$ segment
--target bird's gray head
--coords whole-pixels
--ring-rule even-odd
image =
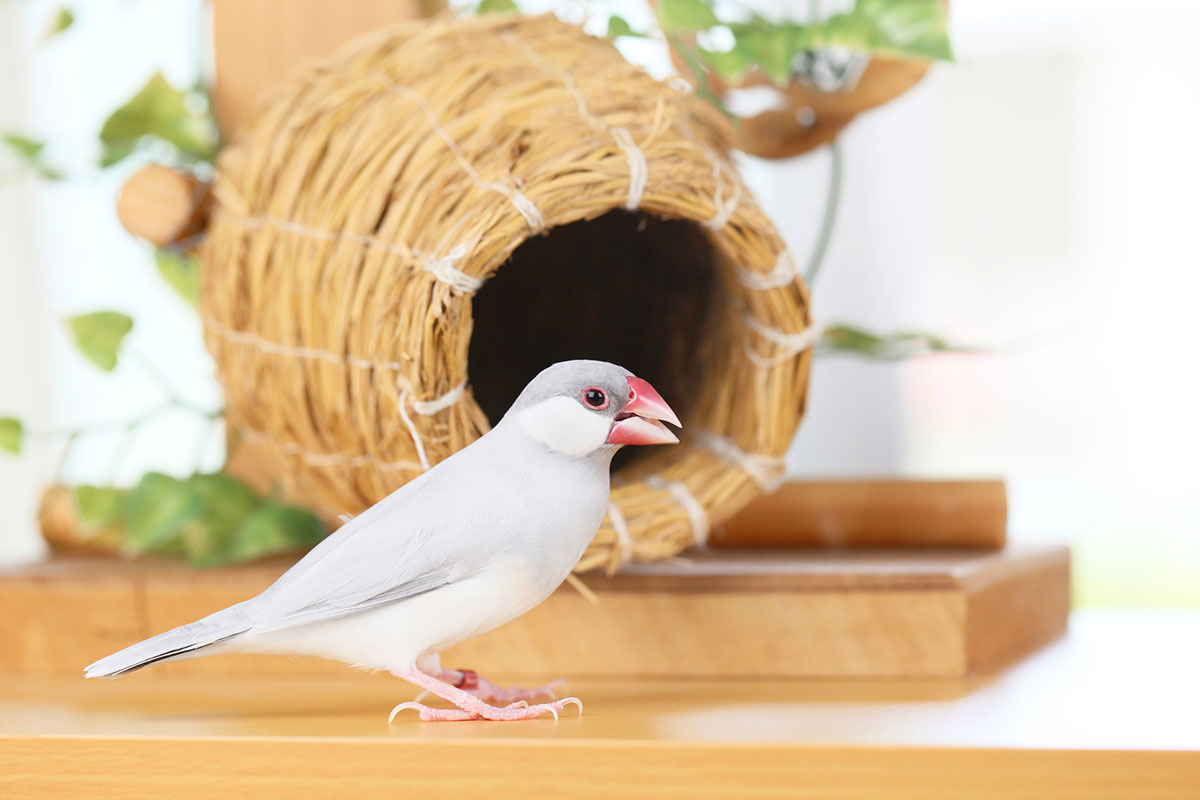
[[[614,451],[624,444],[665,444],[679,441],[660,420],[680,426],[678,418],[654,388],[622,367],[604,361],[574,360],[556,363],[544,370],[529,383],[506,414],[505,419],[515,422],[525,434],[554,451],[571,456],[582,457],[603,450]]]

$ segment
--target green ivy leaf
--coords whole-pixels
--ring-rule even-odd
[[[74,24],[75,20],[74,13],[69,9],[65,7],[59,7],[54,16],[44,35],[43,40],[50,40],[67,30]]]
[[[116,522],[121,518],[123,511],[123,504],[126,493],[115,489],[83,485],[75,488],[73,494],[81,522],[88,526],[105,526]]]
[[[183,254],[170,250],[160,249],[155,252],[156,267],[159,274],[180,296],[194,308],[198,306],[200,261],[190,254]]]
[[[0,134],[0,139],[18,156],[24,160],[32,161],[40,157],[45,146],[45,142],[27,137],[23,135],[11,132]]]
[[[860,52],[933,60],[953,60],[953,54],[947,31],[947,19],[941,0],[857,0],[851,12],[832,16],[822,25],[822,46],[838,46]]]
[[[162,552],[179,552],[183,547],[180,537],[184,525],[203,510],[204,502],[202,497],[186,482],[161,473],[151,472],[143,476],[136,487],[131,491],[126,502],[126,541],[136,553],[151,550]]]
[[[900,332],[888,334],[877,334],[850,325],[834,325],[825,328],[817,351],[823,355],[847,353],[880,360],[895,361],[944,352],[978,352],[977,348],[973,348],[951,343],[941,336],[926,333],[910,332]]]
[[[213,566],[234,560],[231,555],[236,533],[240,526],[257,511],[261,504],[259,497],[244,483],[224,473],[194,475],[182,481],[201,502],[200,511],[181,525],[180,536],[183,550],[190,563],[199,567]]]
[[[797,46],[799,39],[795,26],[787,24],[773,25],[762,20],[743,25],[730,26],[735,36],[735,49],[740,49],[748,61],[758,66],[763,73],[776,84],[786,83],[791,78],[793,59],[798,51]]]
[[[327,533],[325,527],[317,517],[307,510],[292,506],[287,506],[270,500],[244,521],[235,534],[233,546],[227,555],[230,561],[247,561],[271,554],[311,547],[321,541]]]
[[[698,48],[701,59],[707,67],[727,81],[734,82],[739,81],[754,63],[754,59],[745,43],[739,39],[731,50],[720,52]]]
[[[927,59],[948,59],[952,57],[946,26],[946,17],[940,0],[857,0],[851,11],[833,16],[822,22],[804,25],[790,22],[776,23],[752,13],[743,21],[725,23],[735,39],[733,47],[723,52],[700,50],[700,56],[707,67],[728,80],[737,81],[752,67],[756,67],[775,84],[784,84],[793,79],[796,58],[805,52],[837,47],[859,52]],[[685,10],[674,23],[688,32],[723,24],[712,15],[706,0],[675,0]],[[667,12],[675,13],[676,5],[668,9],[665,2],[659,6],[660,24],[669,31]]]
[[[706,30],[720,23],[707,0],[660,0],[656,9],[660,24],[666,33],[693,33]]]
[[[106,167],[117,163],[132,153],[143,139],[149,137],[170,143],[186,158],[211,162],[215,157],[217,142],[216,128],[210,115],[195,108],[196,102],[188,93],[174,88],[161,73],[156,73],[132,98],[107,118],[99,134],[103,149],[101,165]]]
[[[23,424],[20,420],[14,417],[0,417],[0,450],[13,455],[19,454],[23,447],[25,432]]]
[[[620,37],[634,37],[645,38],[647,34],[639,31],[635,31],[628,22],[624,18],[617,15],[611,15],[608,20],[606,38],[613,39]]]
[[[80,485],[72,491],[81,522],[97,534],[113,538],[112,543],[134,553],[151,552],[185,556],[192,566],[203,567],[246,561],[275,553],[310,548],[324,538],[328,530],[312,512],[260,496],[246,484],[226,473],[196,474],[181,479],[154,472],[146,474],[131,491]],[[6,427],[0,419],[0,432]]]
[[[72,338],[80,352],[90,361],[104,371],[112,371],[116,366],[118,352],[124,338],[133,327],[133,320],[127,314],[111,311],[102,311],[74,316],[65,319]]]
[[[45,142],[12,132],[0,133],[0,140],[26,168],[30,169],[44,178],[51,180],[57,180],[63,177],[61,173],[47,164],[44,159]]]
[[[737,53],[748,62],[744,67],[736,63],[743,71],[751,66],[756,66],[775,84],[785,84],[793,78],[796,56],[818,46],[820,42],[820,26],[804,25],[793,23],[773,23],[760,17],[746,23],[735,23],[728,26],[735,39],[735,45],[731,53]]]
[[[501,13],[513,13],[519,10],[514,0],[481,0],[476,9],[476,14]]]

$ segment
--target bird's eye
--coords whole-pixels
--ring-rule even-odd
[[[596,410],[603,410],[609,406],[609,397],[605,391],[595,386],[586,389],[582,392],[583,402],[589,407]]]

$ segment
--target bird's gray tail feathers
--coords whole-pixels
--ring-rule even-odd
[[[184,625],[149,638],[101,659],[86,667],[84,673],[86,678],[101,677],[116,677],[155,663],[189,656],[198,650],[239,635],[249,629],[243,603],[225,609],[195,622]]]

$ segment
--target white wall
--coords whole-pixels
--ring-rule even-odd
[[[197,34],[201,6],[191,0],[152,2],[101,0],[78,4],[76,25],[54,40],[42,43],[42,34],[59,3],[27,0],[0,4],[0,130],[18,130],[49,140],[48,157],[76,179],[60,183],[0,180],[0,415],[15,413],[43,431],[129,418],[162,398],[151,380],[128,363],[109,376],[77,356],[60,323],[63,315],[110,308],[132,314],[137,324],[127,343],[161,366],[183,394],[208,407],[220,404],[194,313],[155,276],[151,252],[126,234],[115,219],[115,196],[134,163],[102,172],[95,166],[99,155],[97,134],[105,118],[160,68],[177,85],[187,86],[197,79],[202,41]],[[197,464],[198,423],[186,414],[174,414],[145,429],[120,464],[115,464],[116,434],[88,437],[64,466],[69,482],[128,482],[149,468],[188,472]],[[41,551],[32,516],[39,489],[52,479],[58,460],[60,438],[34,443],[19,461],[0,456],[0,560],[21,559]],[[219,437],[209,433],[203,459],[210,466],[218,456]]]
[[[41,288],[34,237],[28,235],[36,219],[31,206],[36,195],[31,182],[16,179],[0,160],[0,415],[15,414],[31,422],[45,422],[44,408],[48,398],[45,376],[45,348],[40,336]],[[19,461],[0,456],[0,560],[28,558],[41,552],[31,521],[41,478],[47,466],[44,452]],[[0,5],[0,130],[19,128],[28,111],[28,70],[23,54],[23,31],[11,22],[16,10]]]

